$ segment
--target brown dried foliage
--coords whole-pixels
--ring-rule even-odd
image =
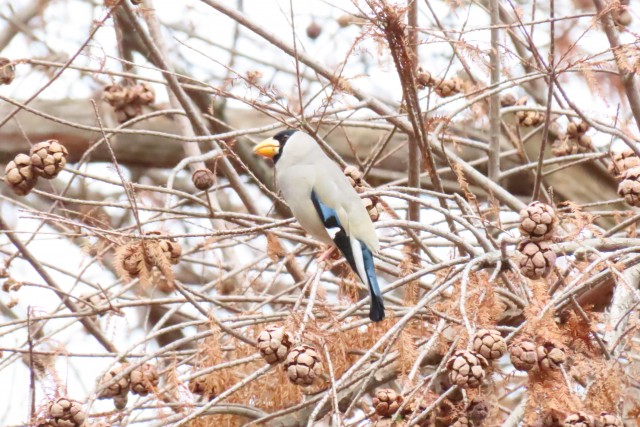
[[[164,291],[169,292],[173,289],[174,274],[172,265],[178,263],[181,255],[181,249],[178,243],[165,238],[152,238],[154,239],[137,240],[118,246],[115,251],[114,267],[121,280],[130,281],[137,278],[144,287],[152,284],[159,285]],[[155,272],[155,268],[160,273],[161,277]],[[157,232],[152,234],[161,235]]]

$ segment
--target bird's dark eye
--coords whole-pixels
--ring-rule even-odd
[[[279,142],[281,146],[289,139],[292,134],[296,132],[296,130],[294,129],[288,129],[279,132],[272,137]]]

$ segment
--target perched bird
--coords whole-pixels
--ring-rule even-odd
[[[298,222],[311,235],[324,243],[336,246],[346,259],[353,270],[369,288],[371,297],[371,306],[369,316],[372,321],[381,321],[384,317],[384,307],[382,297],[375,273],[372,253],[379,251],[379,244],[373,224],[360,198],[341,170],[323,151],[312,137],[301,131],[291,129],[280,132],[257,145],[254,149],[254,153],[273,159],[275,165],[276,183]]]

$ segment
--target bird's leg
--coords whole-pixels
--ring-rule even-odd
[[[335,246],[331,246],[325,251],[321,254],[318,260],[318,263],[326,263],[328,264],[330,259],[333,258],[334,253],[336,249],[336,247]]]

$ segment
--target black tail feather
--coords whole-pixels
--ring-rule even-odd
[[[385,311],[382,297],[374,294],[375,293],[371,292],[371,304],[370,308],[369,317],[373,322],[379,322],[385,318]]]
[[[350,239],[346,234],[342,228],[336,234],[333,240],[340,251],[348,262],[352,269],[360,278],[363,283],[368,284],[371,300],[369,318],[375,322],[381,321],[385,317],[383,300],[376,277],[373,264],[373,257],[369,249],[361,242],[359,242],[361,249],[366,277],[362,277],[356,264],[356,259],[354,255]]]

